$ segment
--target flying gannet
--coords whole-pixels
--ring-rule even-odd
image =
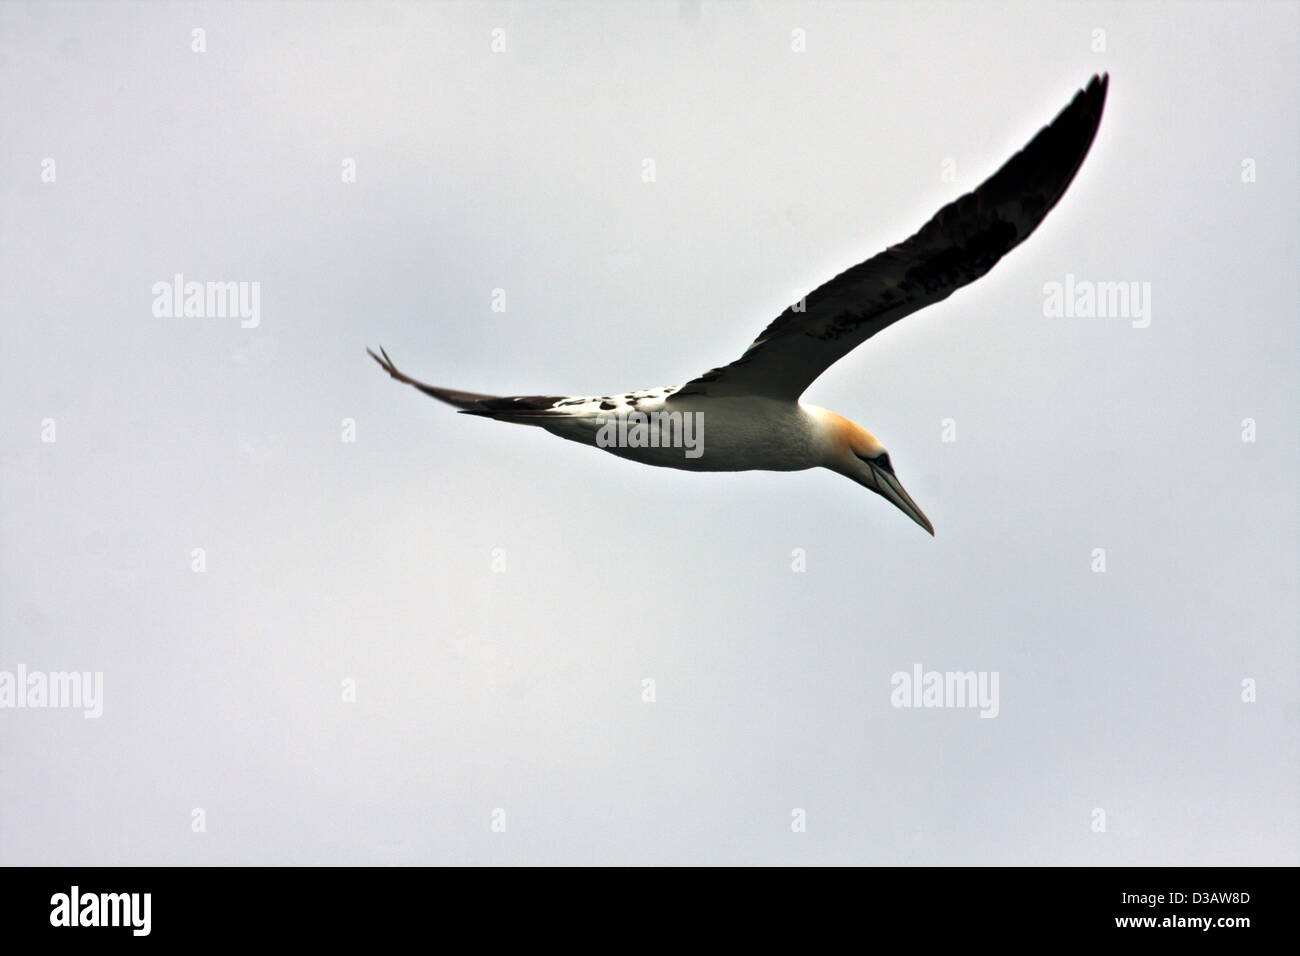
[[[1088,152],[1100,122],[1109,76],[1094,76],[1053,121],[976,190],[945,206],[912,237],[841,273],[780,314],[736,360],[681,385],[600,397],[542,396],[494,396],[431,386],[399,372],[385,351],[367,351],[390,376],[468,414],[541,427],[556,435],[647,464],[695,471],[796,470],[823,467],[846,476],[889,500],[933,536],[932,524],[901,485],[885,448],[869,430],[831,411],[799,402],[802,394],[829,366],[896,321],[944,298],[988,272],[1000,258],[1030,235],[1065,192]],[[698,424],[693,445],[681,447],[692,423]]]

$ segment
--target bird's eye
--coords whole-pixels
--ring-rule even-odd
[[[891,461],[887,452],[881,452],[878,456],[874,457],[853,453],[862,461],[889,474],[893,475],[894,473]]]

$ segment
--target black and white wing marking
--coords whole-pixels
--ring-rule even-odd
[[[867,339],[907,315],[944,298],[988,272],[1000,258],[1030,235],[1062,196],[1088,153],[1101,119],[1109,76],[1094,76],[1061,113],[980,187],[943,208],[914,236],[843,272],[806,297],[802,312],[790,307],[774,320],[735,363],[709,371],[686,384],[677,395],[753,395],[796,400],[822,372]]]

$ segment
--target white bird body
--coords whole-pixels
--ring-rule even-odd
[[[726,397],[686,396],[678,400],[665,402],[661,411],[694,416],[696,432],[703,454],[693,458],[685,455],[682,448],[610,448],[611,453],[640,462],[691,471],[714,472],[757,470],[798,471],[821,466],[828,443],[814,410],[800,403],[753,396]]]
[[[383,350],[370,354],[389,375],[469,414],[544,428],[553,434],[642,464],[701,472],[761,470],[795,471],[824,466],[886,497],[932,535],[934,528],[900,484],[884,446],[865,428],[833,412],[800,402],[801,394],[823,371],[858,345],[905,316],[941,300],[988,272],[1002,257],[1035,230],[1072,181],[1096,135],[1107,91],[1107,77],[1094,77],[1061,113],[980,187],[943,208],[913,236],[844,271],[774,319],[739,359],[680,385],[600,397],[534,396],[500,397],[431,386],[401,373]]]
[[[557,415],[538,423],[550,433],[643,464],[691,471],[710,472],[758,470],[799,471],[823,465],[834,436],[828,431],[831,412],[799,403],[757,396],[715,397],[690,395],[671,401],[674,387],[602,397],[559,399]],[[601,427],[625,423],[625,430],[640,423],[637,415],[645,417],[645,442],[600,444]],[[679,437],[687,433],[700,454],[690,456]]]

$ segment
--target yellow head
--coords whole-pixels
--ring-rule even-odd
[[[820,410],[827,440],[825,466],[852,479],[890,501],[933,536],[933,526],[900,483],[894,471],[888,452],[880,441],[864,427],[835,413]]]

